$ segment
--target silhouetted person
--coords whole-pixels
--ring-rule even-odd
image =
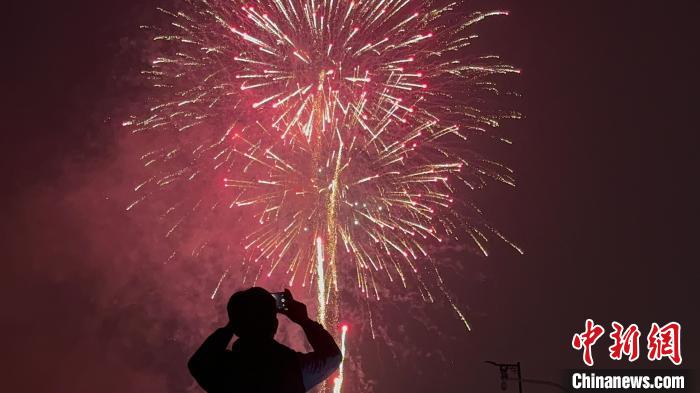
[[[331,335],[318,323],[309,319],[305,305],[293,299],[289,290],[284,290],[287,301],[287,309],[278,311],[275,298],[265,289],[256,287],[232,294],[227,306],[229,322],[225,327],[218,329],[208,337],[188,362],[190,372],[204,390],[210,393],[302,393],[309,390],[332,374],[338,367],[342,359],[341,352]],[[274,336],[278,328],[277,312],[282,313],[302,327],[314,351],[309,353],[299,353],[275,341]],[[229,351],[227,348],[234,334],[238,337]]]

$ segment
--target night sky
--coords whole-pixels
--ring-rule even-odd
[[[432,322],[428,328],[400,307],[390,308],[392,343],[356,339],[354,348],[361,350],[365,379],[379,392],[499,392],[498,372],[483,361],[522,362],[524,377],[557,381],[562,369],[582,367],[581,353],[571,349],[570,340],[589,317],[609,328],[610,321],[639,324],[644,336],[651,322],[679,321],[683,326],[683,369],[698,367],[698,197],[694,191],[698,178],[698,70],[697,29],[698,1],[467,1],[469,9],[509,9],[512,15],[480,25],[479,50],[495,53],[524,70],[519,77],[500,80],[504,86],[523,95],[509,104],[525,114],[525,120],[506,122],[503,127],[515,142],[512,146],[485,146],[482,151],[516,169],[517,189],[495,185],[477,197],[492,223],[526,250],[523,257],[501,244],[488,259],[456,252],[448,258],[462,261],[460,274],[450,275],[447,284],[469,317],[474,329],[468,334],[446,306],[425,311]],[[26,2],[5,5],[2,62],[5,89],[2,107],[2,270],[0,274],[0,336],[3,340],[1,390],[9,392],[197,392],[185,367],[186,360],[208,330],[224,324],[222,299],[212,302],[208,297],[220,274],[220,264],[189,261],[165,266],[162,234],[150,218],[123,213],[138,157],[129,148],[121,120],[141,104],[147,87],[136,76],[149,57],[140,47],[143,35],[138,26],[156,21],[158,0],[101,2],[71,0],[41,4]],[[607,360],[607,341],[601,340],[593,352],[601,367],[631,367],[626,363]],[[668,360],[653,364],[642,358],[634,368],[669,367]],[[526,387],[525,392],[552,391],[545,387]]]

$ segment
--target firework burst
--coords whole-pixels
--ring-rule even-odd
[[[320,317],[327,325],[338,322],[338,298],[341,288],[338,277],[352,277],[358,294],[379,300],[381,283],[397,282],[402,286],[418,288],[423,296],[432,299],[431,286],[445,293],[437,267],[428,254],[432,243],[466,239],[485,255],[485,243],[491,235],[507,240],[485,222],[466,194],[493,179],[513,186],[512,170],[480,156],[469,142],[474,135],[486,135],[507,142],[492,132],[502,119],[519,117],[517,113],[488,110],[485,102],[499,94],[491,76],[519,72],[493,55],[477,56],[469,52],[474,25],[488,17],[507,14],[501,11],[461,14],[458,3],[440,4],[415,0],[342,1],[336,0],[190,1],[179,11],[161,10],[172,19],[166,28],[152,28],[155,41],[162,42],[161,51],[144,74],[158,90],[147,114],[124,122],[135,133],[143,133],[153,147],[141,157],[152,174],[135,188],[140,196],[128,207],[129,211],[145,199],[166,193],[195,195],[167,207],[164,214],[175,217],[165,236],[182,229],[182,223],[224,209],[237,208],[249,213],[249,232],[242,244],[249,256],[248,272],[253,276],[284,274],[290,286],[296,283],[316,289]],[[232,224],[218,226],[222,233]]]

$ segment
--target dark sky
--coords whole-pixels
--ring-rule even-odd
[[[527,116],[524,120],[504,124],[515,145],[493,150],[493,155],[517,170],[518,186],[515,190],[493,187],[480,202],[495,225],[526,249],[523,257],[501,248],[489,259],[465,258],[463,274],[447,281],[470,317],[475,330],[465,334],[447,310],[432,311],[433,325],[449,338],[433,339],[434,331],[404,321],[407,329],[390,348],[382,343],[360,343],[367,380],[375,380],[377,392],[498,392],[498,374],[482,361],[522,361],[525,377],[556,380],[560,369],[581,367],[581,355],[570,348],[571,337],[591,317],[607,327],[612,320],[639,324],[645,334],[650,323],[676,320],[683,324],[684,369],[698,367],[698,267],[697,128],[698,81],[697,20],[700,10],[697,1],[468,1],[474,9],[505,8],[513,13],[481,28],[481,45],[523,69],[522,76],[504,83],[524,96],[513,105]],[[158,0],[105,2],[72,0],[42,4],[26,2],[5,5],[2,122],[3,201],[0,335],[3,339],[1,390],[11,392],[194,392],[183,364],[220,309],[201,291],[219,276],[202,266],[164,266],[157,257],[162,250],[139,218],[125,217],[117,190],[134,183],[120,166],[133,158],[124,156],[119,121],[143,96],[143,88],[134,76],[147,56],[139,51],[137,26],[153,20]],[[628,367],[604,360],[607,343],[601,343],[595,351],[602,367]],[[634,367],[664,366],[641,360]],[[552,391],[542,387],[527,387],[527,392]]]

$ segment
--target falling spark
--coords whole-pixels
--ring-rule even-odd
[[[325,281],[324,264],[325,262],[323,244],[323,239],[319,236],[316,241],[316,245],[317,255],[316,259],[317,273],[317,283],[318,291],[317,289],[318,299],[318,311],[319,319],[325,323],[326,319],[326,314],[325,310],[326,308]]]
[[[221,285],[221,284],[228,273],[229,271],[228,267],[226,270],[221,276],[210,298],[213,300],[218,292]]]
[[[344,361],[342,360],[338,369],[338,376],[334,380],[333,393],[340,393],[342,386],[344,374],[343,365]],[[343,324],[341,328],[341,333],[340,338],[341,346],[340,348],[343,359],[345,359],[346,355],[346,337],[348,329],[348,325]]]

